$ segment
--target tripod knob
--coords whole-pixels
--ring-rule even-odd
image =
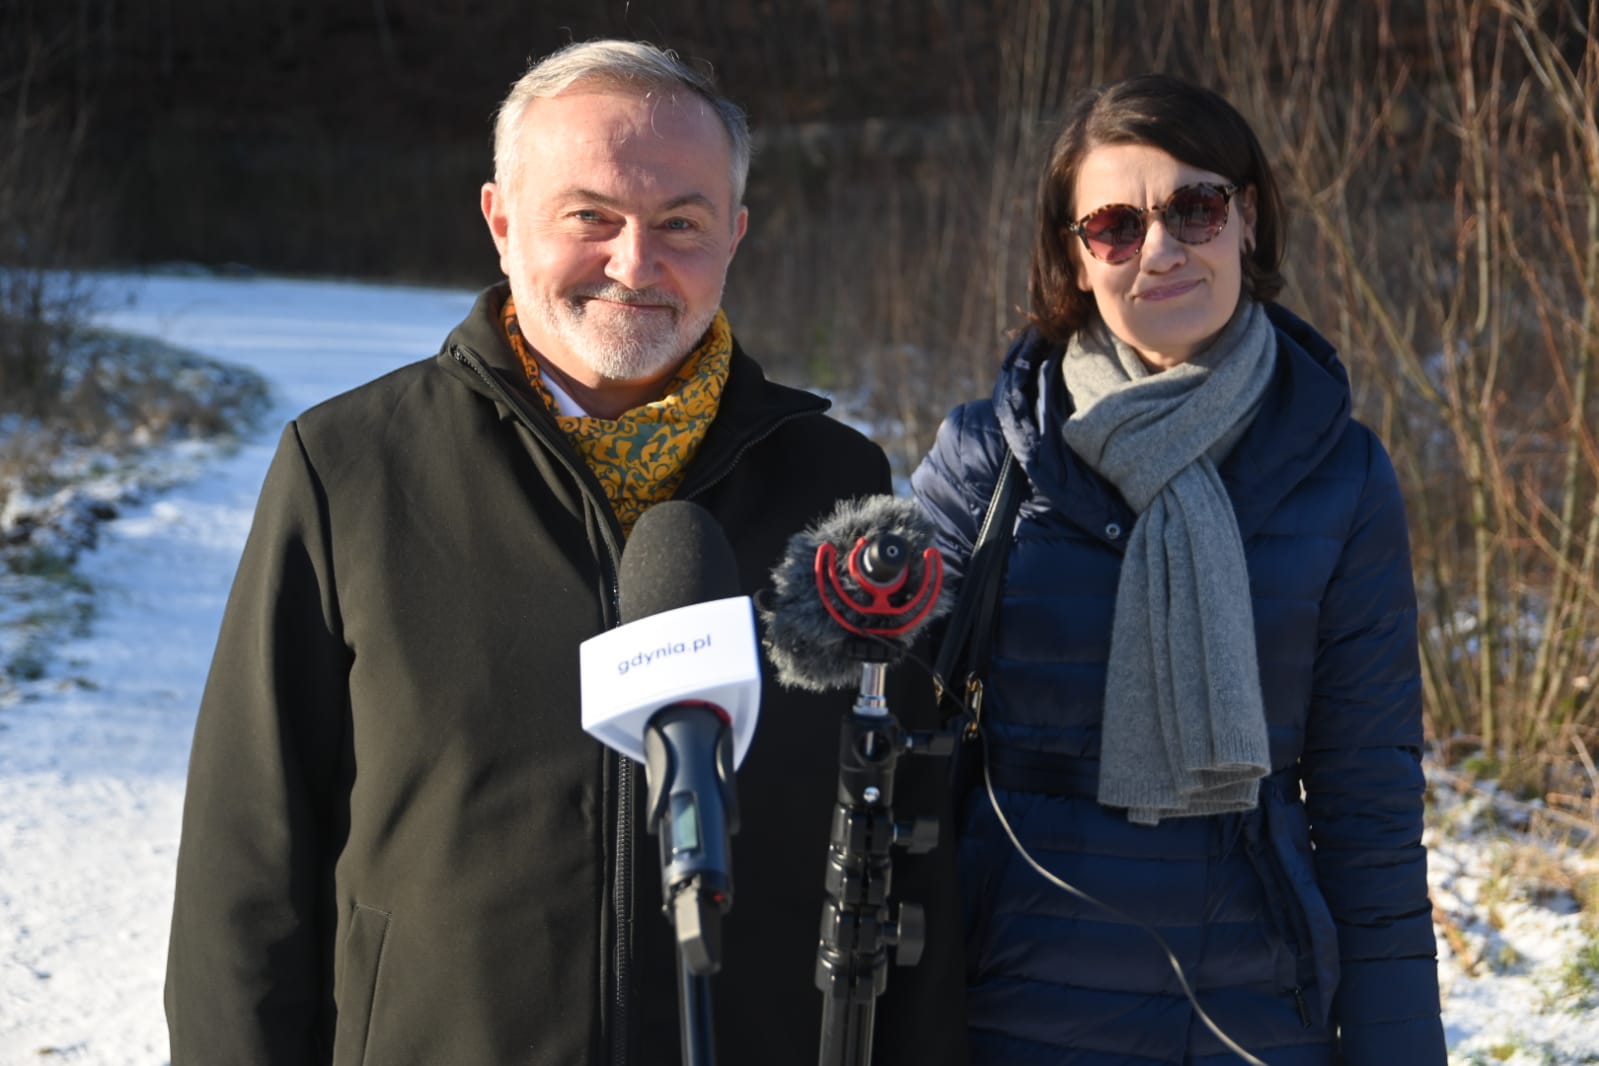
[[[910,854],[924,854],[934,849],[937,845],[939,837],[939,828],[938,819],[934,817],[918,817],[911,821],[895,823],[893,833],[893,844],[906,848]]]
[[[896,924],[884,929],[884,939],[895,948],[895,964],[901,966],[916,966],[921,959],[925,945],[926,929],[925,913],[920,905],[912,903],[901,903],[898,908]]]

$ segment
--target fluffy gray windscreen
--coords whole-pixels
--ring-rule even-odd
[[[833,513],[792,537],[773,572],[771,593],[756,600],[764,630],[763,641],[780,683],[788,687],[819,691],[854,687],[859,683],[861,659],[850,655],[851,645],[860,641],[829,614],[817,586],[814,567],[818,549],[826,543],[836,548],[835,571],[844,590],[853,597],[864,599],[860,585],[848,572],[848,556],[860,538],[892,533],[906,541],[912,563],[902,592],[892,600],[896,607],[911,599],[928,578],[922,552],[933,544],[933,527],[913,500],[880,494],[840,502]],[[853,610],[835,600],[846,620],[868,626],[882,626],[882,620]],[[917,628],[949,611],[951,596],[945,590]],[[916,629],[889,639],[907,649],[916,636]]]

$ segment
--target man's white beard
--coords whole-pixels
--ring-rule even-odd
[[[591,370],[610,381],[650,380],[674,369],[691,353],[715,317],[720,300],[707,311],[686,319],[682,301],[674,295],[653,290],[633,290],[614,284],[577,290],[560,299],[540,302],[536,311],[545,330],[559,340]],[[620,317],[628,313],[596,308],[589,298],[619,303],[647,303],[672,307],[670,316],[653,311],[636,317],[641,320],[626,324]]]

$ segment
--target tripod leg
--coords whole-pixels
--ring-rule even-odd
[[[864,1001],[830,996],[824,1000],[822,1039],[819,1057],[819,1066],[868,1066],[871,1060],[873,1029],[875,1014],[875,998]]]

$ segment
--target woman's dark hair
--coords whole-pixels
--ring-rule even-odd
[[[1064,228],[1079,217],[1074,204],[1076,182],[1083,159],[1093,148],[1109,145],[1147,145],[1164,151],[1181,162],[1220,175],[1241,188],[1256,188],[1255,247],[1243,260],[1243,292],[1262,302],[1273,299],[1283,287],[1281,272],[1285,223],[1282,201],[1267,160],[1252,130],[1235,108],[1215,92],[1163,75],[1138,75],[1089,90],[1072,103],[1039,187],[1037,228],[1029,277],[1029,320],[1050,342],[1063,343],[1091,320],[1095,312],[1094,296],[1076,286],[1076,257],[1087,254],[1080,241]]]

